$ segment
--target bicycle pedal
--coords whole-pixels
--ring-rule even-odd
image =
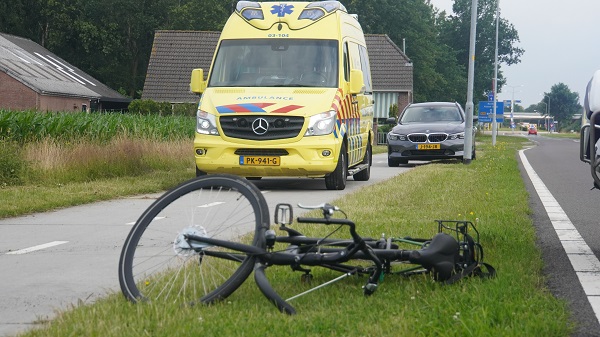
[[[363,285],[364,294],[366,295],[370,295],[374,293],[377,289],[378,285],[375,283],[367,283],[364,287]]]
[[[312,279],[313,279],[313,275],[311,274],[305,274],[301,275],[301,283],[311,283]]]

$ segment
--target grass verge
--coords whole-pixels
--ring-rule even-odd
[[[541,258],[530,216],[527,193],[518,169],[516,153],[528,139],[519,137],[498,137],[496,147],[492,147],[490,136],[477,136],[478,156],[469,166],[454,162],[427,165],[395,177],[386,182],[371,186],[335,201],[358,225],[359,232],[366,236],[412,236],[433,235],[435,231],[434,219],[464,219],[476,222],[486,254],[486,260],[498,269],[498,277],[492,280],[466,279],[449,286],[443,286],[424,276],[409,278],[387,277],[373,296],[363,297],[361,289],[365,278],[353,277],[293,301],[299,315],[289,317],[281,314],[262,295],[250,277],[227,301],[211,306],[184,307],[155,303],[130,304],[120,293],[111,293],[94,304],[77,306],[70,310],[59,313],[58,317],[40,329],[28,332],[25,336],[278,336],[381,336],[567,336],[573,331],[566,304],[556,299],[545,286]],[[284,298],[302,287],[299,275],[282,266],[268,269],[268,276],[277,290]],[[340,274],[314,267],[314,281],[326,281]],[[297,229],[309,235],[324,235],[327,226],[307,226],[299,225]]]

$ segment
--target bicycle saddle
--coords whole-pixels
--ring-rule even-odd
[[[444,281],[450,278],[451,276],[459,256],[459,244],[453,236],[445,233],[437,233],[432,239],[429,245],[426,246],[422,249],[413,251],[410,253],[409,260],[412,263],[422,265],[425,269],[433,271],[435,280],[440,281]]]

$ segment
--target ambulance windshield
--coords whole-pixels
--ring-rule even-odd
[[[325,87],[338,88],[338,45],[336,40],[265,39],[241,39],[239,40],[223,40],[220,45],[209,80],[208,87]]]

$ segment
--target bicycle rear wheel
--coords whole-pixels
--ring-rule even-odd
[[[186,182],[167,192],[154,202],[140,217],[130,232],[123,246],[119,263],[119,280],[122,292],[130,301],[166,301],[186,303],[211,303],[227,297],[241,285],[253,270],[255,260],[254,256],[196,242],[191,244],[183,237],[189,234],[248,244],[265,248],[264,232],[269,228],[269,213],[267,204],[259,189],[244,179],[233,175],[218,174],[202,176]]]

